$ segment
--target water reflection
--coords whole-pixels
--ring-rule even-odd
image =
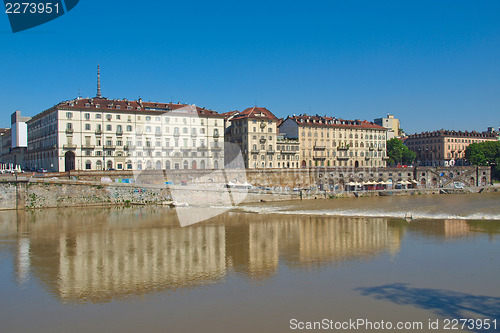
[[[1,215],[0,227],[2,251],[8,250],[14,258],[17,282],[23,284],[32,276],[41,281],[52,294],[66,302],[105,302],[117,297],[183,288],[188,288],[221,281],[229,274],[260,280],[268,279],[278,272],[280,263],[292,268],[312,268],[349,261],[365,261],[384,253],[397,254],[406,231],[442,237],[465,237],[482,228],[481,223],[476,221],[416,221],[411,223],[387,218],[323,217],[265,215],[229,212],[201,224],[180,228],[172,210],[164,208],[141,207],[136,208],[49,210],[22,212],[6,212]]]

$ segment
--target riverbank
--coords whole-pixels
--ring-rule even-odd
[[[495,192],[500,191],[499,186],[467,187],[462,189],[446,188],[429,188],[333,192],[314,190],[286,191],[274,191],[263,189],[228,189],[216,184],[199,184],[195,186],[136,184],[72,180],[27,178],[19,177],[11,180],[5,179],[0,182],[0,210],[72,207],[134,205],[163,205],[173,201],[187,204],[191,206],[213,206],[232,207],[242,203],[252,203],[297,200],[348,198],[386,196],[408,196],[438,194],[461,194]]]

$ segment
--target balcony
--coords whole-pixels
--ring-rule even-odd
[[[345,146],[339,146],[338,145],[337,150],[341,151],[339,150],[349,150],[349,146],[347,145]]]
[[[94,149],[95,147],[94,145],[86,144],[83,146],[82,145],[82,149]]]
[[[117,136],[122,136],[123,135],[123,131],[121,130],[117,130],[116,133]]]
[[[181,149],[180,147],[181,151],[191,151],[192,148],[190,147],[181,147]]]
[[[196,148],[198,149],[196,150],[201,151],[207,151],[208,149],[208,147],[203,145]]]
[[[67,145],[63,145],[63,149],[68,150],[74,150],[78,147],[74,144],[65,144]]]
[[[340,160],[349,160],[350,157],[348,156],[338,156],[337,159]]]
[[[314,156],[313,159],[316,160],[326,160],[326,156]]]
[[[260,125],[261,128],[263,128],[267,125],[263,122],[261,122]]]
[[[66,130],[66,134],[70,134],[70,135],[74,133],[74,130],[71,128],[67,128]]]
[[[266,143],[266,139],[264,138],[262,138],[258,141],[263,144]]]
[[[213,144],[215,145],[211,145],[211,150],[214,151],[221,151],[223,147],[220,145],[219,145]]]
[[[179,137],[180,136],[180,132],[174,132],[173,136],[174,134],[174,137]]]
[[[196,132],[192,132],[191,135],[191,137],[197,137],[197,133]]]
[[[128,145],[124,145],[123,149],[126,151],[130,150],[130,146]]]
[[[367,161],[371,159],[371,157],[369,156],[365,156],[365,160],[367,160]]]
[[[213,136],[213,138],[219,138],[219,134],[218,133],[214,133]]]
[[[251,154],[259,154],[260,152],[260,151],[256,149],[252,149],[251,152]]]
[[[95,131],[95,135],[102,135],[102,131],[103,130],[99,129]]]
[[[168,151],[166,152],[171,151],[174,149],[174,148],[170,146],[163,146],[162,149],[162,151]]]
[[[382,159],[384,160],[388,160],[391,159],[387,156],[383,156]]]
[[[326,148],[326,146],[318,145],[316,145],[312,148],[315,150],[325,150]]]
[[[160,132],[155,132],[155,136],[160,137],[158,136],[162,136],[162,133]]]
[[[379,148],[376,150],[381,151],[384,149],[382,147],[377,147]]]
[[[267,150],[266,153],[269,154],[275,154],[275,151],[273,150]]]
[[[369,150],[372,151],[375,149],[375,148],[371,146],[370,148],[369,146]]]
[[[116,149],[116,146],[111,144],[112,145],[107,144],[109,145],[105,145],[104,144],[103,149],[111,150]]]

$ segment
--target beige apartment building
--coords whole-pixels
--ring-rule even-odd
[[[224,117],[213,111],[187,104],[145,102],[140,99],[132,101],[126,99],[118,100],[97,97],[84,99],[80,98],[60,103],[40,113],[27,122],[28,128],[28,150],[26,156],[26,165],[30,168],[42,168],[51,171],[96,170],[195,169],[218,169],[224,167]]]
[[[266,108],[256,106],[240,112],[236,112],[232,113],[229,119],[230,123],[226,131],[226,141],[237,145],[241,150],[244,162],[244,167],[249,169],[268,168],[278,168],[278,159],[276,150],[277,136],[277,126],[278,118]]]
[[[294,116],[286,118],[279,128],[279,132],[286,133],[286,137],[300,140],[300,167],[328,167],[345,166],[354,167],[385,167],[387,159],[386,151],[387,129],[371,122],[358,120],[346,120],[328,117],[302,115]]]
[[[496,141],[497,137],[495,133],[491,132],[484,132],[480,133],[474,131],[470,132],[441,130],[437,131],[420,133],[411,135],[404,139],[405,145],[417,154],[417,164],[423,166],[456,166],[469,165],[465,158],[465,151],[468,145],[472,143],[479,143],[487,141]]]
[[[402,130],[400,128],[400,120],[394,117],[394,115],[387,114],[387,117],[383,118],[378,118],[374,119],[374,123],[377,125],[384,127],[388,129],[387,134],[387,140],[389,140],[396,137],[400,138],[402,134]]]

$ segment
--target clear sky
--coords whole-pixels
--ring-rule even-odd
[[[259,105],[266,107],[280,117],[301,113],[327,115],[350,119],[374,119],[390,113],[401,119],[403,128],[409,133],[438,129],[485,130],[489,126],[500,127],[500,1],[333,1],[176,1],[106,1],[82,0],[72,11],[49,23],[23,32],[12,34],[6,13],[0,13],[0,126],[9,127],[11,113],[19,109],[26,116],[32,116],[64,100],[96,95],[96,64],[101,66],[102,95],[111,98],[122,98],[195,104],[222,112]]]

